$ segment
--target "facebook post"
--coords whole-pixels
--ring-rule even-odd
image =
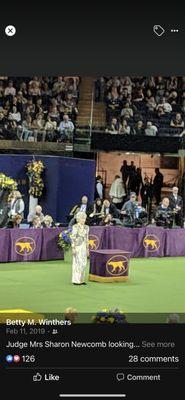
[[[141,24],[144,14],[139,6],[135,6],[135,14],[129,22],[125,20],[126,15],[132,15],[128,4],[119,16],[119,7],[115,5],[113,13],[105,7],[90,9],[84,5],[57,6],[53,4],[55,19],[38,5],[37,15],[32,10],[23,20],[13,7],[9,14],[3,13],[0,36],[2,59],[0,70],[0,303],[1,377],[7,400],[17,393],[20,399],[39,397],[55,400],[61,398],[123,398],[134,400],[141,396],[145,399],[152,395],[160,399],[162,390],[169,399],[174,399],[183,384],[184,368],[183,344],[185,316],[185,64],[181,54],[185,36],[180,14],[176,20],[164,13],[161,18],[150,15],[146,24]]]

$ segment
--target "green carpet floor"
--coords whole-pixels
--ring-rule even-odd
[[[71,284],[71,255],[67,254],[65,261],[14,263],[0,264],[0,309],[24,309],[36,312],[62,312],[68,307],[74,307],[80,312],[96,312],[106,307],[111,308],[118,308],[127,313],[181,313],[185,312],[185,303],[184,299],[185,287],[185,258],[181,257],[156,259],[157,258],[145,259],[132,259],[130,265],[129,281],[121,283],[102,283],[88,282],[88,286],[75,286]]]

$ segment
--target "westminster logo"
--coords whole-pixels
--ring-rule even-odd
[[[32,254],[35,250],[36,248],[36,244],[34,239],[30,237],[22,237],[18,239],[17,239],[15,243],[15,250],[17,254],[24,256],[24,255],[28,255]]]
[[[122,255],[115,255],[108,260],[106,264],[106,269],[109,274],[113,276],[118,276],[122,275],[126,273],[128,269],[128,261],[127,257],[126,257]]]
[[[89,245],[89,249],[92,250],[97,250],[99,247],[100,241],[98,237],[98,236],[92,234],[90,235],[89,236],[89,242],[88,240]]]
[[[147,235],[146,235],[143,240],[143,244],[144,248],[150,252],[154,252],[158,250],[160,247],[160,242],[159,238],[155,235],[151,234]]]

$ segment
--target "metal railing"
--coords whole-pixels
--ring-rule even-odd
[[[90,140],[92,135],[93,121],[94,105],[94,83],[93,86],[91,97],[91,109],[90,116],[90,120],[89,124],[90,130],[89,129],[90,138]]]

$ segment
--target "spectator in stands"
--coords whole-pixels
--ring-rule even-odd
[[[148,121],[147,124],[145,131],[145,135],[150,136],[156,136],[158,129],[154,124],[151,123],[153,122]]]
[[[164,117],[166,115],[162,106],[159,106],[157,112],[157,116],[160,118]]]
[[[130,103],[127,102],[121,112],[121,117],[123,117],[125,119],[129,119],[133,117],[133,110],[130,106]]]
[[[162,101],[159,105],[158,103],[157,109],[160,107],[162,107],[165,113],[167,114],[172,112],[172,107],[170,103],[168,102],[167,101],[165,97],[164,98],[163,96]]]
[[[178,94],[177,91],[172,91],[169,95],[168,100],[172,106],[176,105],[177,103],[178,98]]]
[[[147,99],[146,106],[148,110],[148,112],[153,113],[154,113],[155,110],[157,105],[154,97],[152,95],[151,97]]]
[[[178,81],[177,77],[173,76],[167,81],[167,90],[169,91],[176,90],[178,86]]]
[[[142,136],[145,134],[143,123],[143,121],[139,120],[136,124],[134,130],[133,128],[133,133],[137,135]]]
[[[36,81],[33,80],[33,81],[29,83],[29,89],[28,91],[29,95],[33,96],[33,98],[38,98],[36,97],[41,96],[41,91],[39,85]]]
[[[20,138],[20,140],[25,141],[29,140],[30,138],[30,136],[31,138],[33,134],[32,123],[32,119],[30,114],[28,114],[22,124],[22,134]]]
[[[15,96],[16,94],[16,90],[14,86],[13,85],[13,81],[9,81],[8,84],[9,85],[5,88],[4,93],[5,98],[7,96]]]
[[[34,121],[33,119],[32,128],[33,128],[35,141],[41,141],[41,139],[44,143],[46,135],[45,127],[45,123],[42,112],[36,115],[36,119]]]
[[[67,140],[72,141],[73,138],[74,126],[73,122],[70,120],[68,115],[66,114],[64,114],[63,119],[64,120],[60,123],[59,128],[60,137],[59,141],[63,141]]]
[[[55,136],[55,132],[57,131],[57,125],[56,121],[52,121],[51,116],[50,118],[50,114],[49,116],[48,114],[45,126],[46,136],[46,140],[51,141],[53,141],[56,135]]]
[[[107,128],[106,131],[107,133],[116,134],[120,133],[121,126],[117,119],[118,118],[112,118],[111,123]]]
[[[143,88],[140,88],[136,90],[134,96],[133,95],[133,100],[135,103],[140,102],[141,102],[145,99],[144,98]]]
[[[13,111],[9,113],[9,117],[7,118],[11,121],[14,121],[19,124],[21,121],[21,115],[20,113],[15,106],[13,106],[12,110]]]
[[[0,112],[0,139],[4,139],[5,137],[4,138],[5,134],[5,126],[6,120],[4,116],[3,112]]]
[[[122,134],[129,135],[130,133],[130,129],[131,131],[129,124],[128,126],[127,120],[124,119],[122,122],[122,123],[119,133]]]
[[[180,113],[176,113],[175,118],[172,118],[171,123],[170,121],[170,126],[173,127],[180,128],[184,128],[184,122]]]
[[[36,101],[35,109],[35,113],[38,114],[44,114],[44,109],[42,101],[41,97],[40,99],[39,97]]]
[[[38,204],[35,208],[34,212],[29,213],[27,219],[27,220],[31,227],[33,225],[33,221],[35,217],[38,217],[41,223],[43,223],[44,219],[44,214],[42,212],[42,207],[39,205]]]

